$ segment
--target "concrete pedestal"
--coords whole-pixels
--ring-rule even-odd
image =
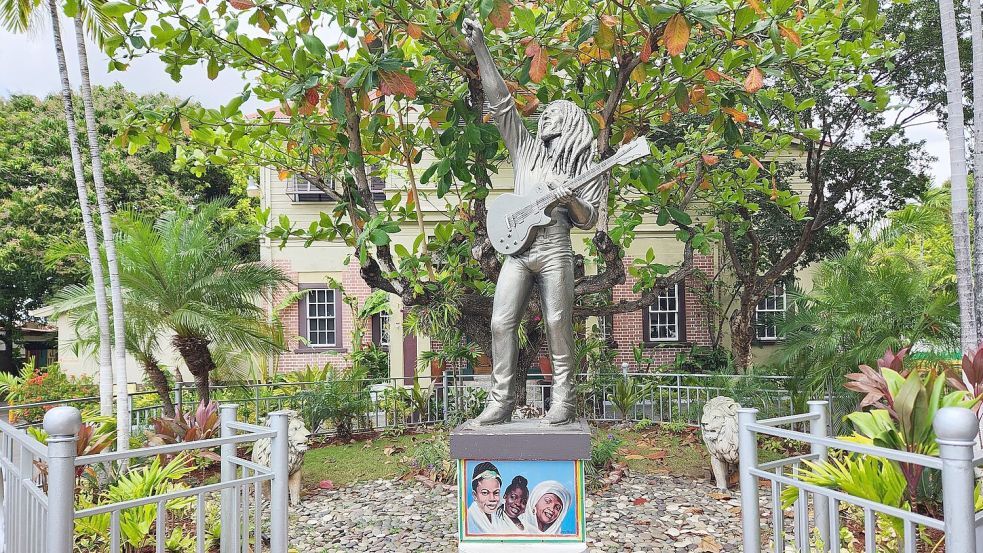
[[[584,419],[564,426],[548,426],[537,418],[491,426],[478,426],[469,422],[458,427],[450,434],[450,454],[457,462],[459,489],[458,507],[459,535],[459,553],[486,553],[512,551],[535,553],[581,553],[586,551],[586,530],[584,508],[585,493],[583,463],[590,459],[591,444],[589,427]],[[506,491],[517,475],[528,480],[526,508],[516,522],[505,514]],[[481,482],[484,495],[480,499],[475,493],[475,486]],[[562,511],[557,516],[555,503],[563,504]],[[536,509],[537,500],[542,500],[540,510]],[[483,511],[494,506],[498,506],[490,513]]]

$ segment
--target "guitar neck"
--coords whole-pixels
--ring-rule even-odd
[[[566,187],[576,192],[592,180],[603,174],[615,166],[621,163],[622,157],[616,154],[594,166],[565,184]],[[559,194],[556,190],[553,190],[543,195],[535,204],[545,206],[559,198]]]

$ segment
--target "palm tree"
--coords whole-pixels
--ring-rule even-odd
[[[56,2],[49,0],[48,7],[61,83],[61,91],[64,105],[71,157],[91,270],[95,281],[102,281],[103,276],[99,253],[98,240],[92,218],[75,120],[71,88],[60,30],[59,13]],[[100,413],[105,416],[112,415],[113,375],[111,363],[111,347],[109,313],[104,290],[96,290],[96,300],[100,340],[99,355]],[[0,0],[0,27],[13,32],[27,32],[33,25],[39,3],[20,0]]]
[[[195,380],[200,401],[209,399],[210,375],[217,365],[212,349],[220,346],[263,355],[278,353],[283,348],[261,307],[256,306],[257,299],[268,298],[289,281],[280,269],[262,264],[245,262],[241,251],[259,237],[254,228],[219,223],[225,202],[214,201],[195,208],[186,208],[163,215],[155,221],[130,212],[121,213],[116,219],[121,232],[118,247],[121,283],[125,292],[128,316],[141,320],[157,320],[162,328],[172,333],[171,343],[181,356]]]
[[[166,331],[159,319],[143,319],[130,314],[126,319],[125,349],[140,365],[160,398],[162,409],[166,416],[175,417],[176,410],[170,394],[171,390],[168,378],[160,361],[159,354],[161,350],[160,339]],[[86,351],[101,345],[97,330],[96,317],[95,290],[92,282],[84,286],[70,285],[58,292],[51,301],[54,317],[67,316],[75,331],[74,345],[77,350]],[[68,247],[61,255],[70,255],[74,252]]]
[[[93,102],[86,47],[86,34],[84,26],[86,18],[98,38],[103,38],[102,30],[107,28],[104,21],[100,21],[98,6],[90,2],[88,14],[80,10],[74,16],[77,48],[81,78],[81,93],[90,155],[94,186],[100,215],[104,247],[106,254],[109,277],[114,332],[112,364],[117,386],[117,425],[120,444],[128,444],[130,433],[130,418],[128,408],[128,380],[126,370],[126,327],[118,264],[112,222],[111,207],[107,198],[95,112]]]
[[[947,129],[950,157],[952,198],[951,205],[961,332],[961,345],[963,352],[972,349],[977,343],[976,316],[974,304],[973,266],[969,231],[968,196],[963,109],[963,96],[958,46],[958,31],[952,0],[939,0],[940,17],[946,75],[948,124]]]
[[[983,169],[983,11],[979,0],[970,0],[972,53],[973,61],[973,102],[974,110],[973,135],[975,147],[974,156],[974,181]],[[977,323],[976,343],[983,343],[983,248],[977,240],[973,258],[974,266],[974,283],[975,319]],[[983,187],[974,186],[974,213],[983,215]],[[983,236],[983,217],[977,216],[974,220],[974,236],[979,237]]]
[[[788,367],[791,373],[802,378],[811,391],[825,391],[829,388],[839,388],[845,373],[853,372],[859,364],[873,365],[888,347],[894,350],[913,346],[938,353],[949,351],[959,343],[959,314],[952,280],[939,280],[937,271],[903,246],[898,248],[883,241],[864,237],[855,243],[846,254],[821,264],[809,294],[792,293],[792,306],[781,325],[785,338],[774,359]]]

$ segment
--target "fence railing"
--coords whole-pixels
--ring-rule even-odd
[[[75,407],[61,406],[48,411],[42,425],[48,436],[46,446],[23,430],[1,420],[0,468],[3,478],[3,532],[0,553],[71,553],[75,544],[75,526],[79,520],[96,527],[108,522],[101,552],[118,553],[126,547],[126,540],[134,538],[132,533],[124,533],[122,526],[136,517],[149,515],[152,521],[144,532],[154,551],[164,553],[169,530],[193,528],[195,553],[206,553],[206,520],[210,505],[218,508],[221,525],[219,544],[222,553],[286,553],[288,545],[287,522],[289,412],[270,412],[270,427],[236,422],[236,405],[221,405],[221,437],[193,442],[82,456],[77,456],[77,436],[82,426],[81,414]],[[143,459],[209,450],[221,448],[221,474],[218,483],[163,489],[149,496],[108,500],[101,494],[93,493],[82,509],[78,507],[76,486],[79,476],[88,471],[105,476],[106,467],[125,467]],[[271,439],[272,458],[269,468],[238,457],[237,447],[262,439]],[[172,508],[178,501],[189,508],[182,519],[168,520],[178,512]],[[268,501],[263,491],[264,486],[269,486]],[[269,549],[264,546],[264,536],[269,538]]]
[[[840,552],[844,514],[850,510],[863,515],[864,552],[878,552],[879,520],[886,517],[900,521],[902,529],[897,550],[912,553],[920,551],[919,528],[945,532],[946,551],[950,553],[978,553],[976,534],[983,520],[983,511],[975,512],[976,480],[974,468],[983,464],[983,454],[974,458],[973,450],[980,424],[972,411],[961,408],[943,408],[938,411],[934,423],[940,454],[936,457],[852,442],[827,436],[828,404],[824,401],[811,401],[808,413],[758,420],[756,408],[744,408],[739,411],[740,461],[740,480],[744,549],[745,553],[765,551],[783,553],[787,547],[792,551]],[[940,519],[811,483],[799,477],[805,462],[821,463],[829,458],[831,450],[872,456],[927,470],[941,471],[944,518]],[[787,439],[809,446],[809,453],[760,464],[758,457],[758,439],[761,435]],[[762,503],[771,509],[771,520],[761,519],[760,481],[770,483],[770,497]],[[783,489],[794,489],[795,500],[791,507],[791,519],[787,520],[783,500]],[[762,523],[771,528],[764,540],[761,533]]]
[[[711,397],[728,394],[746,407],[754,407],[771,416],[795,413],[795,403],[788,377],[626,372],[597,375],[584,373],[577,378],[583,416],[594,422],[635,421],[645,419],[655,422],[679,422],[695,426],[699,424],[703,406]],[[354,430],[359,431],[381,431],[389,428],[454,423],[466,418],[462,410],[481,402],[481,392],[490,386],[490,377],[479,375],[454,375],[446,372],[436,378],[424,376],[365,380],[358,382],[351,393],[363,397],[366,408],[354,418]],[[325,382],[275,382],[211,386],[212,397],[220,402],[239,405],[240,418],[257,424],[270,412],[286,409],[303,411],[306,394]],[[156,392],[144,391],[130,394],[132,425],[139,429],[149,427],[152,419],[163,415],[163,408],[159,401],[147,401],[157,397]],[[551,383],[547,380],[527,380],[527,405],[544,412],[550,407]],[[197,390],[191,384],[177,383],[172,393],[172,402],[179,411],[186,412],[194,409],[198,402]],[[0,414],[13,409],[24,412],[61,405],[98,405],[98,397],[91,397],[14,406],[0,407]],[[621,413],[614,399],[616,388],[622,382],[631,382],[639,391],[639,396],[626,413]],[[22,420],[21,425],[39,424],[37,420]]]

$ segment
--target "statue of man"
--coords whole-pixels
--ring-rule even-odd
[[[575,347],[572,316],[574,303],[574,254],[570,238],[571,225],[585,230],[595,225],[604,190],[600,178],[585,186],[577,195],[564,184],[591,167],[595,156],[594,135],[586,112],[570,101],[558,100],[548,104],[538,120],[538,136],[533,136],[525,127],[506,84],[494,64],[484,39],[481,25],[471,19],[465,19],[462,29],[477,58],[482,86],[492,114],[512,160],[515,177],[515,193],[519,195],[542,194],[555,189],[561,197],[551,213],[552,223],[539,229],[529,249],[516,254],[506,256],[497,282],[492,315],[492,385],[487,406],[474,421],[482,426],[510,421],[516,401],[512,389],[519,352],[517,329],[526,310],[533,283],[539,286],[542,313],[552,364],[553,382],[551,407],[546,415],[546,423],[556,425],[572,422],[576,417],[574,390],[575,364]]]

